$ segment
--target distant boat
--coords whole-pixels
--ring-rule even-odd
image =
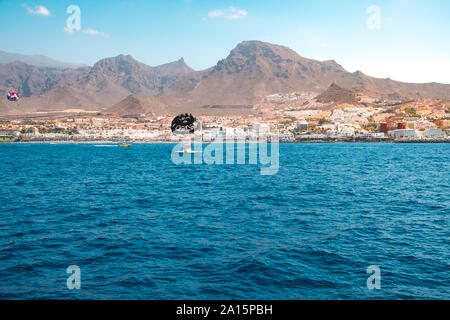
[[[130,147],[133,145],[129,144],[121,144],[118,146],[123,147]]]
[[[190,143],[186,143],[184,146],[183,150],[181,151],[177,151],[180,153],[197,153],[200,151],[195,151],[191,149]]]

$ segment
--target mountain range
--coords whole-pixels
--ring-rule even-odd
[[[152,67],[137,61],[128,54],[100,60],[92,67],[82,66],[75,69],[35,66],[19,61],[15,61],[5,64],[0,64],[0,90],[4,92],[12,89],[21,93],[21,101],[15,104],[2,99],[0,103],[0,114],[15,114],[20,115],[33,112],[46,112],[73,109],[96,110],[120,115],[153,114],[191,112],[200,115],[222,115],[253,112],[251,106],[260,102],[265,96],[277,93],[304,92],[314,92],[321,93],[330,88],[331,84],[353,91],[362,90],[378,94],[417,98],[424,97],[440,99],[450,99],[450,85],[434,83],[421,84],[400,82],[389,79],[380,79],[371,77],[359,71],[351,74],[335,61],[318,61],[302,57],[292,50],[286,47],[258,41],[244,41],[232,50],[228,56],[209,69],[196,71],[189,67],[183,59],[160,66]]]
[[[76,68],[86,66],[82,64],[70,63],[61,61],[53,59],[43,55],[25,55],[21,54],[11,53],[0,51],[0,64],[6,64],[17,61],[22,62],[29,65],[40,67],[46,67],[62,69],[69,68]]]

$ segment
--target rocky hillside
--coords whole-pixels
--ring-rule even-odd
[[[63,69],[70,68],[77,68],[85,66],[81,64],[69,63],[65,62],[56,60],[42,55],[25,55],[21,54],[11,53],[0,51],[0,64],[7,64],[13,62],[22,62],[26,64],[38,67],[46,67]]]
[[[0,114],[21,114],[38,111],[43,112],[69,109],[108,110],[108,108],[120,114],[135,113],[139,108],[137,104],[129,100],[139,96],[156,98],[154,99],[141,99],[140,104],[145,105],[145,110],[160,110],[161,104],[165,105],[165,110],[175,113],[179,111],[212,114],[247,113],[252,109],[247,107],[259,102],[263,97],[276,93],[284,93],[308,91],[322,92],[329,89],[320,99],[325,101],[334,95],[346,102],[353,101],[352,97],[344,91],[357,88],[384,95],[410,97],[410,98],[427,97],[439,99],[450,99],[450,85],[434,83],[424,84],[403,83],[387,79],[372,78],[360,72],[350,73],[334,61],[317,61],[302,57],[289,48],[258,41],[244,41],[232,50],[228,56],[209,69],[202,71],[193,71],[182,59],[162,66],[152,67],[139,62],[127,54],[101,60],[92,67],[84,67],[76,69],[63,69],[31,66],[18,61],[0,66],[0,91],[5,92],[12,89],[19,91],[22,97],[20,103],[11,105],[4,99],[0,99]],[[210,106],[221,106],[216,108]]]
[[[329,88],[324,92],[317,97],[316,98],[317,102],[323,103],[344,104],[351,104],[355,105],[359,103],[358,102],[356,97],[356,93],[350,90],[342,88],[333,82]]]

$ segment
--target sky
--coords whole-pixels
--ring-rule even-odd
[[[260,40],[290,47],[302,56],[319,60],[335,60],[350,72],[359,70],[372,76],[410,82],[435,82],[450,83],[450,1],[446,0],[307,0],[102,0],[0,0],[0,50],[24,54],[42,54],[58,60],[92,65],[100,59],[121,54],[130,54],[139,61],[154,66],[177,60],[183,57],[188,65],[197,70],[205,69],[216,64],[218,60],[225,58],[238,43],[245,40]],[[73,16],[76,11],[67,12],[70,5],[76,5],[80,10],[79,29]]]

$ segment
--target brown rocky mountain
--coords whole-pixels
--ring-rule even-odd
[[[47,67],[63,69],[70,68],[77,68],[85,66],[81,64],[63,62],[47,57],[43,55],[27,55],[5,52],[0,50],[0,64],[5,64],[13,62],[18,61],[25,63],[29,65],[40,67]]]
[[[108,112],[121,116],[139,116],[143,114],[157,116],[163,114],[169,113],[168,106],[161,98],[157,97],[146,97],[133,94],[108,109]]]
[[[356,105],[358,102],[356,97],[356,93],[351,90],[345,89],[339,86],[334,82],[333,82],[329,88],[323,93],[316,97],[316,101],[321,103],[346,104],[352,104]]]
[[[101,60],[92,67],[84,67],[76,69],[62,69],[35,67],[16,62],[0,66],[0,90],[4,92],[11,89],[17,90],[23,95],[19,103],[12,105],[4,99],[0,99],[0,114],[21,114],[38,111],[53,111],[71,109],[99,110],[124,115],[142,111],[151,113],[166,110],[171,114],[182,111],[200,114],[215,114],[248,113],[253,110],[247,106],[260,102],[262,98],[270,94],[308,91],[323,92],[333,83],[341,88],[350,89],[358,88],[385,95],[393,95],[413,98],[422,97],[450,99],[450,85],[434,83],[422,84],[404,83],[387,79],[372,78],[360,72],[350,73],[334,61],[326,61],[322,62],[301,57],[290,48],[257,41],[247,41],[239,44],[226,59],[220,61],[213,67],[203,71],[194,71],[186,65],[183,59],[165,65],[154,67],[148,66],[135,60],[130,56],[122,55]],[[154,98],[137,98],[140,96]]]
[[[131,94],[138,94],[144,96],[160,96],[175,93],[181,94],[192,89],[196,82],[197,73],[188,67],[182,59],[175,62],[156,67],[150,67],[135,60],[130,56],[119,55],[121,56],[101,60],[92,67],[87,67],[72,69],[41,68],[27,65],[20,62],[16,62],[0,66],[0,90],[4,92],[14,89],[22,95],[19,103],[12,104],[5,100],[0,100],[0,114],[11,113],[21,114],[32,112],[53,111],[73,109],[99,110],[117,103]]]
[[[303,58],[293,51],[285,47],[270,44],[256,41],[249,41],[239,44],[226,59],[219,61],[216,66],[206,71],[202,78],[190,95],[196,100],[200,100],[207,104],[249,104],[259,102],[261,98],[270,94],[307,90],[314,90],[321,91],[330,85],[330,80],[338,77],[346,71],[333,61],[320,62]]]
[[[83,87],[92,88],[98,94],[103,94],[106,88],[106,92],[115,90],[119,87],[126,90],[130,93],[151,96],[158,96],[173,93],[171,92],[180,93],[191,89],[195,84],[196,80],[194,71],[186,65],[183,59],[175,62],[155,67],[148,66],[135,60],[129,55],[127,56],[121,55],[114,58],[103,59],[97,63],[90,69],[88,74],[83,78],[80,84]]]

